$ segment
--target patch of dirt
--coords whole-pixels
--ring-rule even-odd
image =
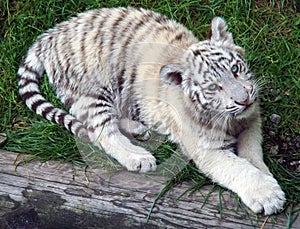
[[[300,134],[293,134],[280,129],[276,131],[271,129],[270,127],[264,127],[265,138],[269,140],[264,144],[265,152],[271,154],[276,160],[280,162],[283,167],[291,171],[300,171]]]
[[[267,0],[269,1],[263,0],[256,0],[255,2],[254,0],[254,5],[258,8],[264,8],[272,10],[275,10],[280,12],[285,11],[291,11],[295,12],[295,11],[299,12],[300,5],[298,0],[285,1],[277,0]]]

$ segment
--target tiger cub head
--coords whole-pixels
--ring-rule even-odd
[[[244,57],[244,50],[240,47],[234,44],[232,35],[227,29],[226,22],[221,18],[217,17],[212,20],[209,39],[192,45],[186,50],[183,58],[180,64],[169,64],[162,67],[160,73],[161,79],[165,82],[171,85],[182,88],[186,96],[190,106],[194,106],[200,113],[206,111],[215,114],[220,114],[224,116],[235,118],[243,118],[252,114],[257,106],[257,87],[256,82],[253,78],[251,73],[246,64]]]

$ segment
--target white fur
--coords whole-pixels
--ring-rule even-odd
[[[178,143],[184,155],[195,162],[197,167],[214,181],[237,193],[245,204],[256,213],[263,212],[267,215],[272,214],[282,209],[285,201],[285,195],[263,161],[261,125],[261,120],[255,88],[255,82],[244,61],[242,48],[234,44],[232,36],[222,18],[216,17],[211,22],[211,37],[207,40],[199,42],[192,33],[182,26],[155,13],[141,9],[125,8],[92,10],[64,23],[40,37],[39,42],[31,48],[25,61],[26,66],[19,69],[20,81],[20,94],[24,96],[28,91],[38,92],[37,84],[27,79],[38,81],[35,71],[40,76],[45,69],[62,102],[70,101],[70,112],[73,116],[67,115],[57,108],[44,115],[47,119],[62,123],[73,133],[88,137],[93,144],[104,150],[129,170],[144,172],[156,170],[156,159],[150,152],[133,144],[120,131],[135,135],[152,127],[161,134],[169,135],[171,139]],[[26,99],[26,104],[31,108],[44,98],[39,94]],[[140,109],[138,117],[142,122],[135,121],[129,110],[137,104]],[[117,32],[111,27],[122,22],[126,30]],[[37,107],[37,113],[41,113],[52,104],[45,103]],[[230,145],[237,143],[237,156]],[[91,26],[102,20],[102,27]],[[144,24],[133,23],[146,18]],[[117,85],[122,83],[122,94]],[[238,68],[238,73],[233,70],[233,66]],[[84,59],[81,51],[82,47],[84,51]],[[107,104],[98,105],[99,101]],[[58,55],[64,56],[57,60]]]

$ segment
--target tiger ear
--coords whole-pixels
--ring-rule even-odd
[[[234,44],[231,32],[230,33],[227,29],[227,26],[225,20],[220,17],[214,17],[211,23],[209,38],[212,43],[221,43]]]
[[[180,86],[182,82],[183,69],[181,65],[175,64],[173,64],[163,65],[160,71],[160,77],[163,82],[168,84],[171,85]]]

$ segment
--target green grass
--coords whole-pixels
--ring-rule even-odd
[[[81,1],[45,0],[1,0],[0,5],[0,130],[8,135],[8,141],[3,147],[4,149],[27,153],[32,156],[28,159],[40,158],[45,161],[51,159],[83,164],[84,163],[79,153],[73,136],[61,127],[46,121],[27,109],[18,95],[16,74],[19,65],[28,48],[40,33],[58,23],[86,10],[101,7],[131,6],[148,8],[164,14],[188,27],[202,40],[206,37],[210,21],[214,15],[225,17],[237,43],[246,49],[247,58],[254,73],[263,84],[261,95],[261,103],[264,120],[264,148],[266,156],[266,162],[286,193],[288,201],[286,207],[295,206],[300,203],[300,67],[300,8],[299,3],[284,0],[256,1],[239,0],[229,1],[212,0],[208,1],[118,1],[112,0],[108,1],[86,0]],[[171,180],[161,194],[176,184],[188,179],[193,181],[194,185],[191,189],[197,189],[208,182],[193,166],[189,166]],[[44,82],[43,90],[51,101],[60,106],[49,86]],[[157,151],[158,160],[164,161],[164,153],[174,149],[166,145]],[[291,223],[299,211],[299,207],[286,210],[285,212]],[[277,124],[271,122],[269,117],[273,114],[280,114],[281,122]]]

